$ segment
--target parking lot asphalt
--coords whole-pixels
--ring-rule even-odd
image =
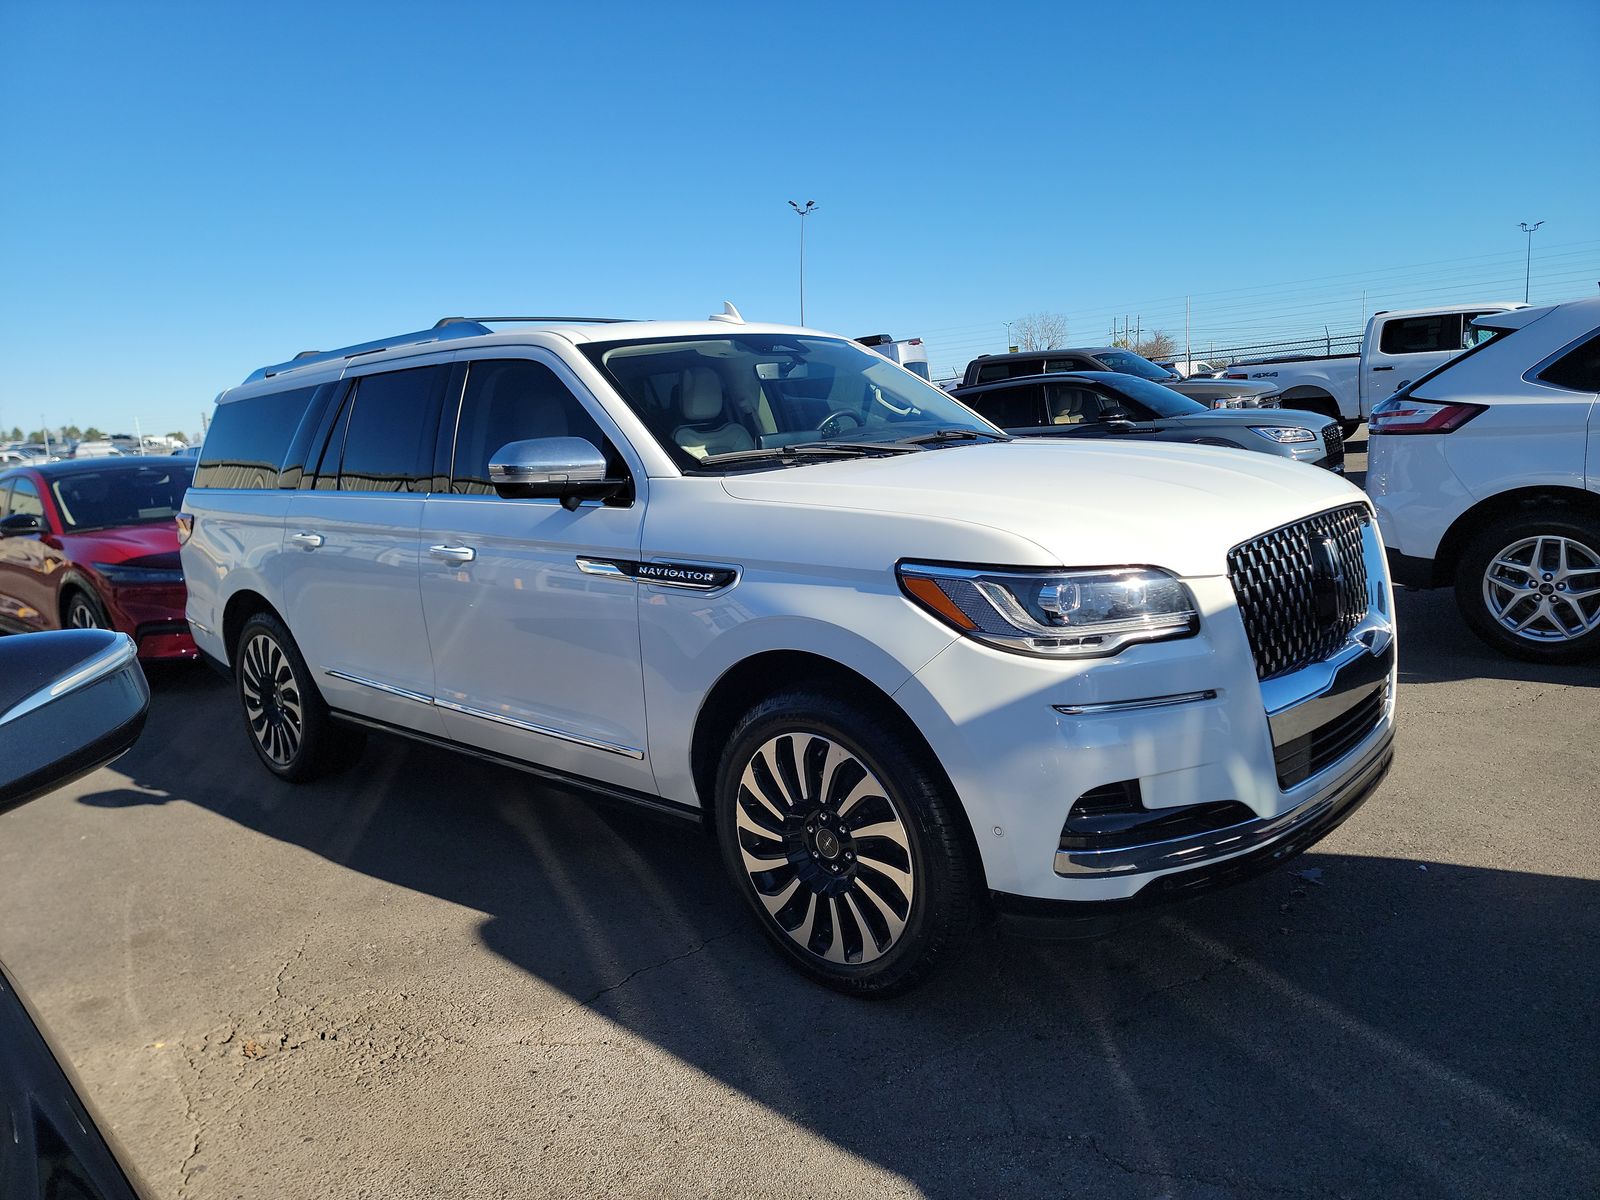
[[[1400,755],[1388,781],[1343,827],[1289,867],[1096,942],[1038,943],[988,936],[920,991],[890,1003],[855,1002],[806,984],[771,955],[696,830],[546,789],[520,774],[397,740],[375,738],[354,773],[299,789],[272,780],[253,759],[228,686],[200,668],[153,672],[154,705],[142,742],[115,765],[0,819],[0,952],[155,1194],[174,1197],[639,1196],[1503,1196],[1589,1193],[1600,1167],[1600,668],[1539,668],[1494,656],[1464,630],[1446,593],[1401,595]]]

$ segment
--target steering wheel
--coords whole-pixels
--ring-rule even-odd
[[[857,430],[864,427],[865,422],[858,414],[850,410],[840,409],[829,413],[819,425],[819,433],[826,439],[838,436],[846,431],[840,423],[844,420],[850,421]]]

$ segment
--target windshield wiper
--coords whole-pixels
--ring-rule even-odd
[[[989,439],[997,441],[1008,441],[1012,439],[1004,435],[989,433],[984,431],[960,428],[944,428],[929,433],[898,440],[898,444],[908,446],[917,446],[937,443],[967,441],[982,439]]]
[[[860,457],[867,453],[865,449],[847,444],[838,445],[818,443],[804,443],[794,445],[737,451],[708,456],[700,460],[699,466],[737,465],[750,462],[796,460],[811,458],[851,458]]]

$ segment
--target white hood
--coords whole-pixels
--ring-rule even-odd
[[[912,454],[832,462],[726,477],[722,485],[731,496],[748,501],[860,510],[1003,530],[1036,543],[1041,555],[1036,563],[1004,564],[1077,566],[1156,565],[1190,577],[1225,574],[1227,550],[1255,535],[1327,508],[1364,500],[1363,492],[1328,471],[1246,451],[1170,444],[1096,443],[1019,439],[1009,443],[954,445]],[[925,552],[908,547],[910,557]]]

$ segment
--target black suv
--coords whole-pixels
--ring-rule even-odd
[[[1209,408],[1263,408],[1279,406],[1273,385],[1237,380],[1184,378],[1130,350],[1117,347],[1061,349],[981,356],[967,365],[961,387],[968,387],[1028,376],[1066,372],[1115,372],[1130,375],[1171,388]]]

